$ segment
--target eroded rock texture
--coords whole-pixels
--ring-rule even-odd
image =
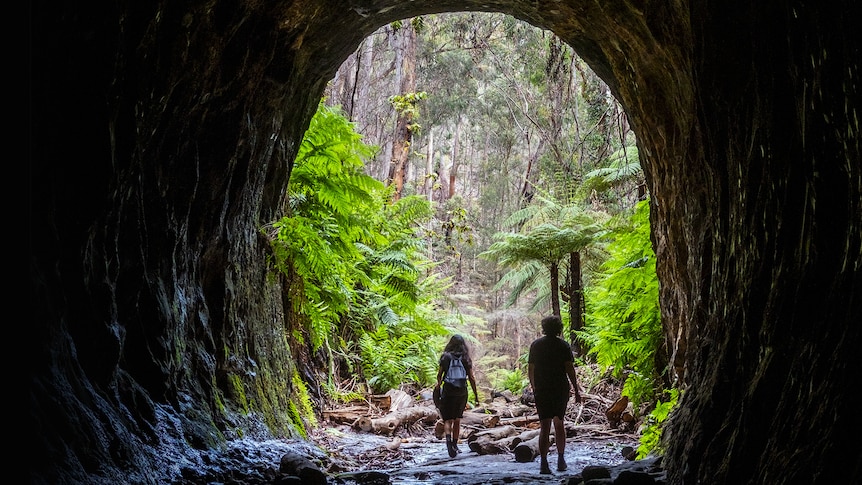
[[[687,389],[680,412],[670,424],[665,463],[673,483],[850,483],[862,479],[859,451],[851,444],[861,429],[852,410],[861,367],[856,351],[862,341],[860,102],[859,2],[610,1],[330,1],[210,2],[176,1],[52,4],[39,0],[32,5],[31,267],[32,324],[28,327],[29,387],[28,455],[33,483],[164,483],[176,480],[182,468],[233,436],[295,436],[295,417],[288,411],[294,375],[306,375],[311,359],[290,343],[289,293],[280,279],[269,278],[261,226],[278,216],[295,150],[326,82],[362,38],[386,22],[426,13],[461,10],[500,10],[557,33],[585,58],[625,106],[638,135],[650,189],[668,359]]]

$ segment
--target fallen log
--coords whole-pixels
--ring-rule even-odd
[[[627,396],[623,396],[615,402],[605,413],[611,427],[615,427],[619,424],[622,415],[628,406],[629,400]]]
[[[480,412],[464,412],[461,419],[461,425],[485,425],[486,421],[494,415],[487,414]]]
[[[473,428],[492,428],[497,426],[500,418],[497,416],[471,412],[465,412],[461,420],[461,436],[465,438],[473,434]],[[434,436],[438,439],[443,439],[445,424],[442,419],[438,419],[434,427]]]
[[[460,430],[460,439],[467,439],[475,433],[477,429],[484,429],[484,427],[479,427],[472,425],[464,425],[463,421]],[[445,425],[444,420],[438,419],[434,426],[434,430],[433,435],[438,439],[443,439],[445,432]]]
[[[512,426],[503,426],[485,430],[475,433],[472,439],[473,441],[477,440],[481,438],[489,438],[493,440],[498,440],[518,433],[519,432],[516,427]]]
[[[503,426],[475,433],[468,438],[468,445],[471,451],[477,452],[479,455],[498,454],[508,452],[510,440],[505,439],[515,435],[519,431],[513,426]]]
[[[483,412],[486,414],[493,414],[501,416],[501,418],[512,418],[535,412],[535,407],[521,404],[511,404],[495,400],[493,403],[485,404],[472,410],[472,412]]]
[[[348,424],[356,422],[359,419],[367,414],[369,409],[368,406],[352,406],[347,408],[332,410],[323,410],[323,419],[341,424]]]
[[[437,410],[429,406],[416,406],[410,408],[402,409],[388,414],[382,417],[376,418],[364,417],[359,419],[356,424],[357,428],[363,431],[390,435],[398,428],[404,426],[408,426],[420,421],[432,423],[438,416]]]
[[[525,427],[531,423],[538,423],[539,421],[538,415],[534,414],[529,415],[523,415],[515,417],[509,418],[503,418],[499,421],[501,425],[510,425],[518,427]]]
[[[523,463],[532,462],[539,454],[538,441],[539,437],[538,433],[536,436],[526,441],[522,441],[514,447],[513,451],[516,462]]]
[[[381,395],[372,395],[368,396],[369,403],[374,406],[375,406],[383,412],[389,412],[391,405],[391,396],[386,394]]]
[[[510,450],[514,450],[515,447],[522,442],[530,440],[539,435],[540,430],[534,429],[529,430],[521,431],[518,435],[514,436],[510,444]]]
[[[534,461],[539,454],[539,435],[538,433],[533,437],[519,443],[514,447],[513,451],[516,461],[520,463],[525,463]],[[549,437],[551,445],[555,440],[554,440],[553,431]]]
[[[482,429],[470,426],[462,426],[460,430],[460,439],[465,440],[469,439],[472,435],[481,430]]]
[[[497,413],[504,417],[509,418],[513,418],[526,416],[535,413],[535,407],[521,404],[513,404],[498,410]]]
[[[414,398],[405,392],[398,389],[391,389],[384,394],[389,398],[389,404],[388,411],[393,412],[414,406],[415,402]]]

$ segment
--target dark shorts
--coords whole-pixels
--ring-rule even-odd
[[[463,413],[467,403],[468,393],[466,388],[457,388],[444,383],[441,392],[441,399],[439,407],[440,416],[444,421],[463,417]]]
[[[563,395],[553,395],[549,396],[535,395],[535,401],[537,412],[539,419],[549,419],[555,417],[564,418],[566,413],[569,398],[568,394]]]

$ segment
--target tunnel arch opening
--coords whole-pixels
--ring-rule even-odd
[[[474,13],[420,19],[417,36],[416,82],[406,90],[428,92],[428,98],[419,103],[415,120],[422,131],[411,132],[404,144],[409,147],[409,170],[405,171],[404,193],[431,199],[438,210],[427,231],[433,235],[446,233],[452,210],[464,210],[471,223],[458,227],[472,242],[460,248],[429,238],[435,266],[459,282],[468,284],[482,262],[478,255],[492,243],[490,234],[504,231],[504,217],[522,208],[534,194],[559,202],[610,213],[631,208],[644,197],[645,181],[639,168],[611,188],[607,200],[595,190],[584,193],[580,187],[588,183],[587,173],[607,168],[608,160],[635,160],[619,168],[621,173],[637,164],[635,138],[621,107],[609,90],[571,49],[550,33],[505,15]],[[387,25],[374,33],[342,66],[324,93],[327,104],[342,107],[374,147],[382,147],[366,172],[383,182],[398,154],[391,148],[398,115],[389,99],[404,89],[393,72],[398,54],[365,43],[374,36],[391,45],[399,29]],[[576,321],[570,340],[584,326],[582,306],[566,311],[566,322]],[[568,292],[571,263],[568,257],[559,265],[564,288]],[[577,275],[596,257],[578,252]],[[491,185],[480,170],[491,172],[490,178],[509,180],[503,189]],[[519,34],[518,49],[506,51],[510,43],[499,38]],[[447,60],[453,63],[442,67],[438,58],[459,50],[464,55]],[[490,306],[503,308],[506,296],[499,290]],[[443,83],[422,70],[436,69],[435,76],[452,67],[456,73],[442,73]],[[375,84],[380,92],[368,94],[369,85]],[[521,74],[514,68],[532,62]],[[493,200],[483,199],[485,191],[496,195]],[[475,280],[476,284],[493,286],[493,282]],[[486,222],[480,216],[494,212]],[[454,21],[457,32],[447,30]],[[464,37],[457,46],[459,31]],[[582,288],[581,277],[574,286]]]
[[[456,9],[501,11],[557,34],[592,66],[625,107],[639,140],[649,188],[667,338],[677,347],[690,389],[672,427],[675,433],[665,463],[678,482],[839,483],[859,478],[856,450],[836,444],[853,440],[851,387],[845,384],[862,371],[855,353],[859,342],[860,184],[858,111],[859,37],[854,35],[859,2],[793,4],[704,2],[651,3],[558,1],[424,2],[371,1],[360,5],[311,0],[287,3],[117,5],[111,9],[68,5],[40,9],[34,46],[43,57],[35,84],[44,95],[36,104],[39,130],[54,136],[33,142],[36,175],[51,183],[33,184],[35,212],[49,222],[32,229],[33,293],[47,304],[36,307],[39,365],[35,365],[30,413],[39,456],[51,457],[41,476],[120,475],[122,469],[163,460],[148,430],[160,411],[171,415],[159,424],[177,424],[177,442],[206,444],[232,425],[220,414],[213,353],[231,350],[241,355],[223,369],[260,393],[247,396],[260,410],[283,404],[284,395],[256,387],[269,372],[290,381],[291,356],[266,354],[276,316],[287,300],[247,283],[265,281],[259,223],[278,213],[286,173],[327,81],[363,38],[388,21]],[[131,371],[152,371],[163,388],[144,389]],[[122,359],[139,355],[154,360],[155,366],[125,365]],[[63,164],[70,153],[85,154],[86,164]],[[131,324],[142,330],[139,340],[122,339]],[[84,370],[78,353],[100,352]],[[96,472],[81,465],[108,464]],[[82,335],[91,345],[73,346]]]

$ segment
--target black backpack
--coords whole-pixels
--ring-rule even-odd
[[[466,387],[467,381],[467,374],[462,362],[460,356],[450,355],[450,363],[443,382],[445,382],[453,386],[462,388]]]

